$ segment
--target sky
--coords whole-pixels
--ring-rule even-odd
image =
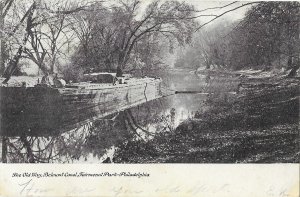
[[[222,7],[229,4],[233,2],[234,1],[210,1],[190,0],[179,0],[194,5],[197,11],[198,10],[205,10],[203,9],[211,8]],[[247,6],[240,8],[231,12],[229,12],[221,17],[215,20],[211,23],[206,26],[213,25],[221,21],[222,20],[226,20],[233,21],[240,20],[244,17],[246,12],[251,6]],[[219,15],[229,10],[237,7],[249,2],[250,1],[241,1],[224,8],[211,9],[200,13],[198,14],[205,15]],[[170,54],[166,56],[164,61],[171,67],[173,67],[177,57],[177,52],[182,53],[182,49],[178,48],[178,51],[173,54]],[[200,25],[205,23],[209,21],[215,17],[200,17],[197,19],[200,24]],[[153,0],[142,0],[143,4],[144,7],[152,1]]]
[[[201,10],[209,8],[220,7],[227,5],[235,1],[228,1],[221,0],[215,1],[211,1],[205,0],[207,1],[199,0],[178,0],[180,1],[188,3],[194,5],[197,10]],[[222,17],[219,19],[224,18],[228,18],[232,20],[237,20],[242,19],[245,14],[247,10],[250,6],[247,6],[243,7],[233,11],[226,14]],[[209,10],[204,12],[201,12],[202,15],[209,15],[211,14],[218,15],[228,10],[232,9],[245,3],[247,3],[250,1],[240,1],[227,7],[226,8]],[[145,10],[145,9],[149,3],[153,2],[153,0],[141,0],[141,10]],[[213,18],[211,17],[199,17],[198,20],[204,22],[208,21]],[[167,0],[161,0],[162,2]],[[218,18],[216,21],[219,20]]]
[[[211,1],[205,0],[207,1],[199,0],[177,0],[180,1],[185,2],[191,4],[195,6],[197,10],[202,10],[207,8],[220,7],[228,4],[235,1],[221,0],[215,1]],[[227,14],[225,16],[229,17],[234,20],[241,19],[244,15],[246,11],[249,6],[248,6],[241,8]],[[203,12],[201,13],[204,14],[219,14],[229,9],[231,9],[241,4],[249,2],[250,1],[240,1],[232,5],[222,9],[217,9],[209,11]],[[144,11],[148,4],[149,4],[155,0],[140,0],[141,4],[141,13]],[[86,4],[86,2],[95,2],[95,0],[65,0],[73,3]],[[55,5],[58,2],[65,2],[62,0],[37,0],[43,2],[47,2],[47,4],[51,3]],[[115,3],[113,2],[118,2],[118,0],[103,0],[105,5],[110,5]],[[31,6],[32,0],[26,0]],[[161,2],[168,1],[166,0],[161,0]],[[202,20],[206,17],[201,17],[201,21]],[[207,21],[208,19],[210,17],[207,17]]]
[[[208,9],[206,8],[220,7],[224,6],[234,1],[208,1],[190,0],[186,0],[184,1],[193,5],[199,10]],[[241,19],[244,15],[246,11],[248,6],[241,8],[227,14],[224,16],[230,16],[230,18],[234,20],[239,19]],[[215,9],[210,11],[204,12],[207,14],[211,13],[212,14],[220,14],[227,10],[231,9],[243,4],[244,3],[248,3],[245,1],[241,2],[238,2],[232,5],[222,9]]]
[[[197,10],[201,10],[209,8],[220,7],[221,7],[230,3],[234,2],[235,1],[221,0],[214,1],[202,0],[177,0],[179,1],[188,3],[194,5]],[[61,4],[61,3],[66,1],[70,3],[73,3],[81,5],[86,4],[87,2],[104,1],[105,6],[106,5],[111,5],[119,1],[117,0],[37,0],[39,1],[54,5],[57,3]],[[245,13],[250,6],[246,6],[244,7],[243,7],[228,13],[216,20],[214,21],[216,22],[225,18],[227,18],[233,20],[237,20],[242,19]],[[208,15],[215,14],[213,15],[218,15],[228,10],[236,7],[245,3],[250,2],[248,1],[239,1],[230,6],[226,7],[227,8],[208,10],[210,11],[201,12],[201,14]],[[139,14],[142,15],[147,5],[154,1],[155,0],[140,0],[141,4],[140,5],[141,10]],[[206,22],[213,18],[211,17],[199,17],[197,20],[200,22]],[[27,1],[30,6],[33,0],[24,0]],[[159,0],[163,2],[168,0]],[[122,1],[126,1],[128,0],[124,0]]]

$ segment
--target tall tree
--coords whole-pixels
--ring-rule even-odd
[[[0,32],[0,73],[1,75],[5,67],[4,64],[4,46],[3,35],[4,19],[3,11],[4,9],[4,2],[1,1],[0,4],[0,29],[1,27]]]
[[[204,27],[198,30],[195,34],[191,45],[186,47],[182,52],[181,49],[178,53],[176,62],[175,63],[175,67],[182,67],[196,69],[200,67],[204,67],[208,69],[213,65],[219,67],[223,67],[226,63],[226,49],[227,51],[226,43],[227,41],[223,39],[228,33],[232,28],[233,23],[226,19],[215,23],[210,26]]]
[[[162,2],[156,1],[149,4],[146,9],[144,15],[140,16],[138,14],[140,2],[136,0],[134,1],[122,1],[118,4],[114,5],[109,9],[108,8],[104,9],[105,16],[102,15],[95,11],[91,17],[89,12],[82,22],[87,25],[84,28],[89,31],[80,31],[85,33],[86,36],[80,35],[81,40],[80,47],[77,54],[73,57],[88,57],[88,60],[79,60],[85,62],[91,62],[88,66],[107,68],[114,68],[118,67],[122,69],[128,68],[129,62],[142,56],[137,57],[134,53],[138,51],[136,46],[152,38],[161,36],[164,40],[168,40],[171,44],[175,40],[181,44],[189,43],[196,24],[191,18],[194,13],[194,7],[183,2],[171,1]],[[92,22],[97,21],[97,23]]]
[[[4,71],[5,67],[5,54],[6,48],[5,50],[4,32],[4,21],[6,16],[12,5],[14,1],[15,0],[7,0],[5,1],[0,1],[0,75],[2,75]]]
[[[252,7],[248,12],[237,28],[231,33],[231,43],[230,43],[232,51],[231,56],[229,57],[231,65],[235,68],[247,67],[268,69],[276,65],[283,67],[287,69],[296,68],[298,64],[300,51],[299,48],[299,44],[300,2],[262,2]]]
[[[67,1],[45,2],[41,0],[31,0],[25,1],[7,0],[3,7],[1,3],[2,10],[1,19],[7,14],[9,13],[10,24],[9,22],[4,24],[6,42],[9,43],[11,49],[10,53],[16,55],[11,55],[8,62],[3,75],[7,79],[2,82],[6,83],[15,70],[19,69],[18,65],[20,60],[26,58],[32,61],[45,73],[54,73],[54,66],[58,62],[59,56],[64,55],[65,47],[70,44],[72,36],[70,25],[71,21],[67,20],[68,16],[84,9],[90,3],[87,1],[81,1],[84,3],[75,3]],[[33,4],[29,8],[25,9],[29,3]],[[3,60],[3,50],[1,50],[1,60]],[[1,38],[3,38],[3,31],[1,31]],[[13,5],[14,9],[10,9],[11,5]],[[24,37],[21,41],[19,37]]]
[[[9,61],[8,65],[5,69],[3,75],[5,78],[5,80],[1,83],[7,83],[11,76],[15,71],[18,67],[18,64],[25,47],[24,46],[27,42],[28,41],[29,33],[30,32],[33,25],[33,13],[36,8],[36,5],[34,1],[33,3],[30,7],[26,12],[22,18],[20,22],[21,24],[25,19],[26,21],[26,32],[23,37],[22,43],[19,46],[16,53],[13,58]],[[13,31],[12,33],[14,33]]]

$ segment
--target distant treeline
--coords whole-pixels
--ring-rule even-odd
[[[225,20],[219,22],[201,29],[196,33],[191,46],[186,48],[176,60],[175,67],[189,67],[193,68],[204,67],[208,68],[213,67],[223,67],[237,70],[247,68],[270,70],[276,68],[280,69],[283,68],[286,70],[299,68],[300,46],[299,30],[300,20],[300,2],[292,1],[294,2],[262,2],[251,7],[246,13],[244,18],[240,21],[232,22]]]

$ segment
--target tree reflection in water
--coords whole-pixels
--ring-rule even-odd
[[[123,129],[116,129],[116,127],[121,128],[122,123],[118,120],[121,118],[117,118],[114,120],[102,120],[92,123],[88,123],[76,129],[63,133],[58,136],[47,136],[43,137],[27,136],[5,137],[5,142],[1,144],[3,145],[2,154],[2,161],[12,163],[65,163],[88,162],[88,160],[98,160],[98,162],[105,160],[105,154],[109,148],[118,142],[118,141],[127,137]]]
[[[15,163],[89,163],[112,162],[113,154],[116,147],[129,141],[147,141],[153,138],[157,133],[164,132],[171,132],[175,127],[175,109],[170,107],[169,102],[165,99],[160,100],[151,101],[145,105],[138,106],[113,115],[104,119],[88,123],[70,131],[54,136],[28,136],[2,137],[2,162]]]

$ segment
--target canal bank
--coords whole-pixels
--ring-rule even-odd
[[[298,162],[300,154],[299,149],[299,79],[295,78],[288,78],[281,76],[264,77],[256,74],[247,76],[242,75],[239,79],[238,87],[236,95],[232,94],[228,97],[228,92],[224,92],[226,84],[219,83],[219,88],[212,93],[207,95],[203,101],[203,107],[198,109],[193,115],[181,123],[173,130],[169,132],[161,132],[152,139],[148,141],[134,141],[128,142],[120,147],[115,155],[115,162],[126,163],[261,163],[287,162],[290,163]]]

